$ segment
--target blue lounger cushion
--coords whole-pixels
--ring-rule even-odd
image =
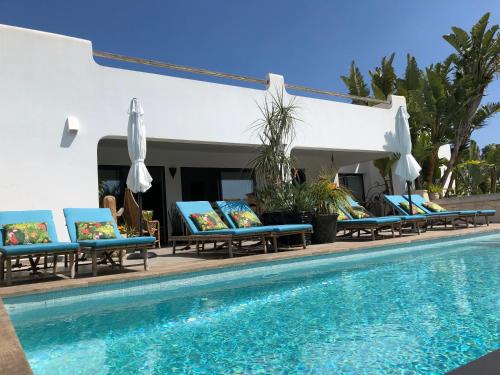
[[[377,217],[379,218],[393,218],[395,217],[401,219],[402,221],[409,220],[416,220],[414,219],[421,220],[426,220],[426,216],[418,214],[414,215],[401,214],[401,215],[388,216]],[[348,200],[349,204],[353,207],[357,207],[358,206],[362,207],[358,202],[351,197],[349,195]],[[355,219],[348,213],[350,212],[346,212],[346,215],[352,219]]]
[[[15,224],[29,222],[43,222],[47,223],[47,230],[52,243],[20,245],[4,245],[3,238],[3,231],[0,230],[0,252],[6,255],[19,255],[45,252],[52,253],[76,250],[80,247],[76,244],[65,242],[59,242],[51,210],[32,210],[28,211],[0,211],[0,229],[6,224]]]
[[[178,210],[182,216],[192,234],[197,235],[250,235],[260,233],[270,232],[273,231],[274,227],[268,226],[263,226],[244,228],[236,228],[236,226],[227,229],[203,231],[198,230],[190,215],[194,213],[200,213],[213,211],[212,207],[208,201],[188,201],[184,202],[177,202],[176,205]],[[227,220],[230,226],[235,224],[231,221]],[[224,215],[226,219],[228,218]]]
[[[93,247],[97,248],[114,247],[124,246],[143,245],[150,245],[155,241],[155,237],[144,236],[142,237],[134,237],[114,239],[90,240],[84,240],[77,242],[83,247]]]
[[[423,205],[426,201],[423,197],[417,194],[412,194],[411,199],[416,205],[427,213],[433,215],[444,215],[448,214],[463,215],[476,215],[480,213],[480,210],[449,210],[438,212],[433,212],[428,209]],[[409,200],[407,195],[404,195],[405,200]]]
[[[395,216],[393,217],[384,217],[378,218],[378,217],[359,219],[354,219],[338,221],[338,224],[343,225],[351,225],[358,224],[356,225],[362,224],[375,225],[386,224],[397,223],[401,221],[400,217]]]
[[[126,238],[121,235],[111,214],[111,211],[107,208],[64,208],[63,210],[66,220],[67,228],[71,241],[79,243],[86,247],[104,248],[109,247],[117,247],[121,245],[125,246],[137,244],[153,244],[156,239],[154,237],[146,236]],[[113,225],[116,237],[116,239],[90,240],[80,241],[77,240],[76,222],[109,222]]]
[[[478,214],[489,215],[494,215],[496,214],[496,210],[492,209],[488,209],[484,210],[479,210]]]
[[[187,201],[185,202],[176,202],[176,206],[179,212],[183,218],[191,234],[195,235],[226,234],[233,234],[229,229],[214,230],[204,231],[200,231],[194,222],[191,217],[192,214],[196,214],[214,211],[212,207],[208,201]]]
[[[277,225],[273,226],[275,231],[280,232],[303,231],[312,231],[313,229],[312,225],[308,224],[285,224],[281,225]]]
[[[231,216],[232,211],[253,211],[249,205],[244,201],[217,201],[216,203],[222,214],[231,227],[235,229],[242,229],[244,228],[238,228]],[[278,232],[282,233],[296,231],[312,231],[313,227],[309,224],[284,224],[282,225],[258,226],[244,229],[251,229],[265,231]]]
[[[407,199],[400,195],[384,195],[384,199],[402,216],[418,216],[416,215],[410,215],[401,208],[400,203],[405,202],[403,203],[408,203]],[[426,209],[421,207],[412,200],[412,204],[419,207],[426,213],[423,215],[427,218],[432,218],[432,216],[456,216],[456,213],[442,212],[438,212],[432,213]]]
[[[394,216],[397,217],[401,219],[402,221],[409,220],[426,220],[426,215],[423,215],[418,214],[414,215],[398,215]]]
[[[16,245],[0,246],[0,253],[3,253],[5,255],[26,255],[38,253],[46,253],[51,254],[59,252],[66,252],[74,250],[75,251],[79,249],[79,245],[76,243],[57,242],[55,243],[30,244],[24,245]]]

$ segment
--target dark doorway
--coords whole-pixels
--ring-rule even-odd
[[[365,202],[364,180],[362,174],[345,174],[339,173],[339,183],[349,189],[352,193],[355,199],[359,202],[364,204]]]
[[[164,167],[156,166],[147,166],[149,172],[153,179],[152,186],[147,192],[143,194],[143,210],[153,210],[153,220],[160,220],[160,233],[162,242],[166,243],[168,239],[167,228],[166,199]],[[98,168],[99,194],[99,201],[102,205],[102,198],[106,195],[111,195],[115,196],[117,204],[117,209],[123,207],[124,192],[126,187],[126,181],[130,166],[118,166],[100,165]]]

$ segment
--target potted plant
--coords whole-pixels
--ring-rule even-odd
[[[427,186],[428,196],[430,201],[436,200],[439,199],[442,193],[442,187],[436,184],[428,184]]]
[[[314,231],[312,239],[313,243],[332,243],[336,240],[338,212],[342,207],[346,207],[349,203],[348,199],[350,192],[345,188],[336,184],[333,180],[332,176],[322,175],[316,181],[312,183],[310,189],[315,208],[313,219],[313,225]]]

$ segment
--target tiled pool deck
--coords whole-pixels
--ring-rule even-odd
[[[247,253],[236,253],[234,258],[227,258],[227,252],[223,250],[219,252],[204,252],[197,256],[193,245],[191,250],[179,251],[174,255],[170,247],[151,250],[156,256],[149,259],[150,271],[143,271],[142,260],[125,260],[125,269],[121,270],[100,266],[98,277],[92,277],[89,265],[80,266],[79,275],[76,279],[69,279],[61,262],[58,267],[61,273],[54,277],[49,273],[41,278],[18,280],[14,273],[13,286],[0,286],[0,297],[34,293],[80,287],[85,287],[99,284],[117,282],[189,272],[220,268],[229,266],[249,264],[270,261],[304,257],[323,254],[344,252],[419,241],[431,240],[496,231],[500,231],[500,223],[495,223],[488,226],[479,226],[475,228],[451,230],[439,230],[429,231],[420,235],[412,234],[406,234],[401,237],[392,238],[390,237],[374,241],[360,240],[339,241],[332,244],[310,245],[307,249],[297,248],[264,254],[261,248]]]
[[[193,249],[185,251],[179,251],[174,255],[171,248],[165,248],[152,250],[156,257],[149,259],[150,271],[143,271],[141,260],[125,260],[126,269],[122,271],[118,270],[113,271],[100,268],[100,275],[92,278],[89,266],[82,266],[80,270],[81,276],[73,280],[61,274],[54,277],[48,276],[35,280],[18,281],[14,280],[14,286],[0,286],[0,352],[0,374],[29,374],[31,371],[8,316],[2,304],[1,297],[42,292],[80,287],[86,287],[106,283],[120,282],[131,280],[220,268],[230,266],[304,257],[323,254],[346,252],[374,248],[382,246],[403,244],[421,241],[443,239],[466,235],[477,234],[496,231],[500,231],[500,224],[492,224],[488,226],[482,226],[466,229],[429,231],[420,235],[406,235],[402,237],[390,238],[374,241],[359,240],[339,241],[333,244],[311,245],[306,249],[293,249],[276,253],[263,254],[261,250],[250,254],[238,255],[231,259],[227,258],[225,252],[217,253],[202,253],[199,258]],[[64,270],[61,264],[60,270]]]

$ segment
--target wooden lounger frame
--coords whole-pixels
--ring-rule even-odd
[[[344,230],[345,233],[339,237],[343,237],[346,236],[353,237],[354,232],[358,232],[358,238],[361,231],[370,234],[372,240],[376,240],[376,238],[380,230],[386,229],[390,229],[393,238],[395,238],[395,230],[399,230],[400,236],[402,235],[401,228],[401,221],[397,222],[389,223],[359,223],[349,224],[337,226],[337,231]],[[346,220],[345,223],[349,223],[349,220]]]
[[[145,271],[149,270],[148,259],[148,249],[152,248],[152,244],[135,244],[133,245],[115,245],[117,246],[99,248],[93,247],[80,246],[80,252],[85,255],[90,255],[91,259],[92,267],[92,275],[97,277],[97,258],[102,257],[111,263],[112,266],[117,264],[116,263],[113,258],[113,253],[116,252],[118,253],[118,265],[120,269],[123,269],[123,261],[124,251],[129,250],[140,251],[143,258],[144,269]],[[79,260],[77,256],[75,265],[77,271]]]
[[[271,239],[274,253],[278,251],[277,239],[282,236],[289,235],[301,235],[302,243],[302,247],[305,249],[307,245],[306,232],[313,232],[305,229],[303,230],[294,230],[283,232],[269,231],[252,234],[247,234],[249,233],[239,235],[237,234],[187,234],[179,236],[169,236],[173,246],[173,254],[176,254],[176,246],[177,242],[195,242],[198,256],[201,251],[205,250],[204,246],[206,242],[214,243],[214,249],[217,249],[217,242],[223,242],[227,244],[229,257],[233,258],[233,241],[237,241],[239,248],[241,245],[242,241],[246,241],[257,240],[261,241],[264,247],[264,253],[268,253],[267,242],[267,238]],[[185,234],[189,231],[189,228],[181,214]],[[200,249],[200,243],[202,248]]]
[[[12,285],[12,273],[31,269],[34,274],[38,273],[38,265],[41,257],[45,257],[44,268],[47,269],[47,257],[52,256],[53,258],[52,274],[55,275],[57,272],[57,257],[61,255],[69,256],[70,277],[75,278],[75,269],[79,251],[78,249],[72,250],[52,252],[50,251],[36,252],[28,254],[19,254],[11,255],[0,253],[0,280],[4,280],[4,276],[8,286]],[[17,270],[13,270],[12,259],[17,260],[28,259],[30,263],[30,267],[21,267]]]

